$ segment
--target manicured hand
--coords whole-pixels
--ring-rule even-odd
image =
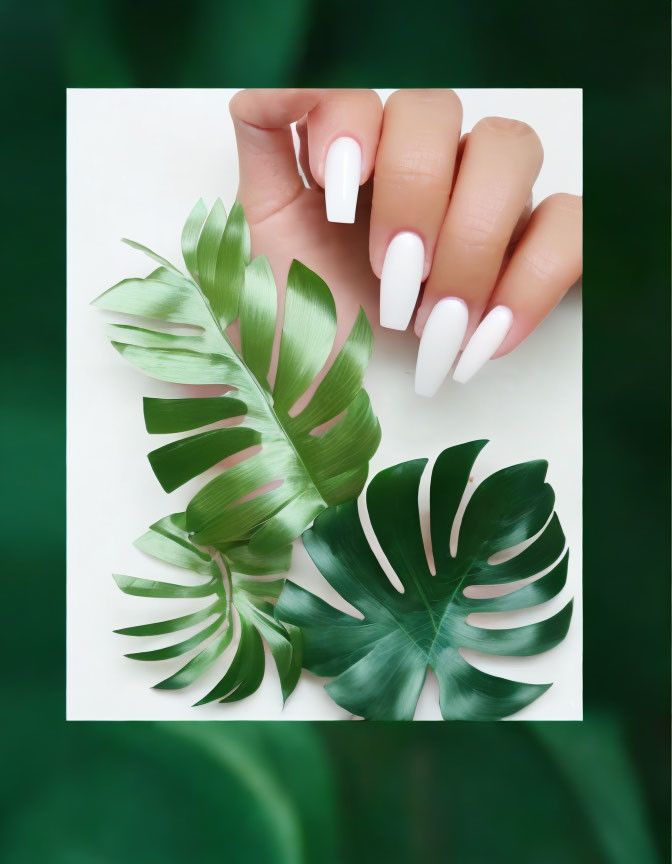
[[[544,158],[541,142],[532,128],[519,121],[493,117],[481,119],[468,134],[461,136],[462,106],[451,90],[400,90],[389,96],[384,109],[376,92],[361,90],[246,90],[235,95],[230,104],[238,145],[240,177],[239,196],[251,225],[253,253],[265,252],[279,277],[294,256],[319,273],[339,296],[353,298],[364,304],[379,291],[381,326],[405,331],[417,307],[414,329],[420,339],[415,386],[418,393],[429,397],[437,391],[460,353],[452,378],[464,384],[490,359],[508,353],[527,337],[580,277],[582,268],[582,199],[562,192],[548,197],[532,211],[532,188]],[[296,120],[300,145],[299,162],[309,188],[299,175],[290,124]]]

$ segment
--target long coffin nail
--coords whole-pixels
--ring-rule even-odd
[[[415,378],[415,391],[418,395],[430,397],[435,394],[447,375],[456,357],[465,335],[469,317],[466,303],[459,298],[449,297],[441,300],[434,306],[426,322],[419,345]]]
[[[453,375],[454,380],[460,383],[465,383],[473,377],[492,356],[502,344],[513,323],[513,313],[507,306],[497,306],[490,311],[477,328],[462,354]]]
[[[380,291],[380,326],[398,330],[405,330],[409,323],[419,294],[425,258],[424,244],[419,236],[411,232],[401,232],[394,237],[388,247],[383,264]]]
[[[327,217],[328,221],[339,223],[354,223],[361,175],[362,154],[360,146],[354,139],[347,137],[342,137],[335,140],[330,146],[326,157],[325,176],[325,197]]]

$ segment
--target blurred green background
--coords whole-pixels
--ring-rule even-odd
[[[102,864],[140,862],[475,862],[648,864],[669,861],[669,436],[669,8],[661,2],[625,6],[597,3],[392,4],[295,0],[238,3],[198,0],[185,4],[99,0],[60,2],[3,0],[0,6],[0,57],[4,86],[4,249],[2,367],[3,499],[3,712],[0,859],[15,864]],[[171,86],[310,85],[367,86],[583,86],[585,90],[585,678],[585,722],[570,724],[66,724],[64,720],[65,380],[65,86]]]

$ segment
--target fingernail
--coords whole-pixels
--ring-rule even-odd
[[[425,257],[423,242],[419,236],[410,232],[401,232],[393,238],[386,252],[381,276],[380,319],[381,326],[398,330],[406,330],[414,309],[420,289]]]
[[[354,139],[347,137],[342,137],[335,140],[330,146],[326,157],[325,176],[325,195],[327,218],[329,222],[344,223],[354,223],[358,193],[360,184],[362,155],[360,146]]]
[[[418,395],[430,397],[435,394],[447,375],[461,346],[467,326],[469,317],[466,303],[459,298],[451,297],[440,300],[433,308],[425,325],[420,342],[416,367],[415,384],[415,391]]]
[[[507,306],[497,306],[491,310],[479,325],[467,345],[461,356],[452,378],[459,383],[465,383],[477,373],[499,348],[509,331],[513,322],[513,313]]]

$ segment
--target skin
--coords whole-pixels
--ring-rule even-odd
[[[482,318],[494,305],[505,304],[514,312],[514,324],[495,357],[508,353],[530,334],[582,274],[582,198],[565,194],[552,195],[531,211],[532,187],[543,162],[543,146],[533,129],[523,122],[502,118],[483,118],[461,139],[462,106],[451,90],[400,90],[390,96],[384,108],[373,90],[248,90],[237,93],[229,103],[238,145],[240,180],[238,195],[250,223],[253,254],[267,254],[279,286],[283,284],[292,258],[297,258],[322,276],[335,294],[339,317],[337,351],[361,304],[373,323],[378,319],[379,281],[386,248],[394,235],[404,229],[420,234],[425,246],[424,289],[413,328],[419,337],[433,305],[444,296],[464,298],[470,311],[466,342]],[[330,144],[341,135],[355,138],[362,148],[361,184],[355,225],[333,224],[326,220],[323,189],[326,157]],[[307,189],[298,173],[290,124],[295,121],[300,143],[299,163],[311,187]]]

